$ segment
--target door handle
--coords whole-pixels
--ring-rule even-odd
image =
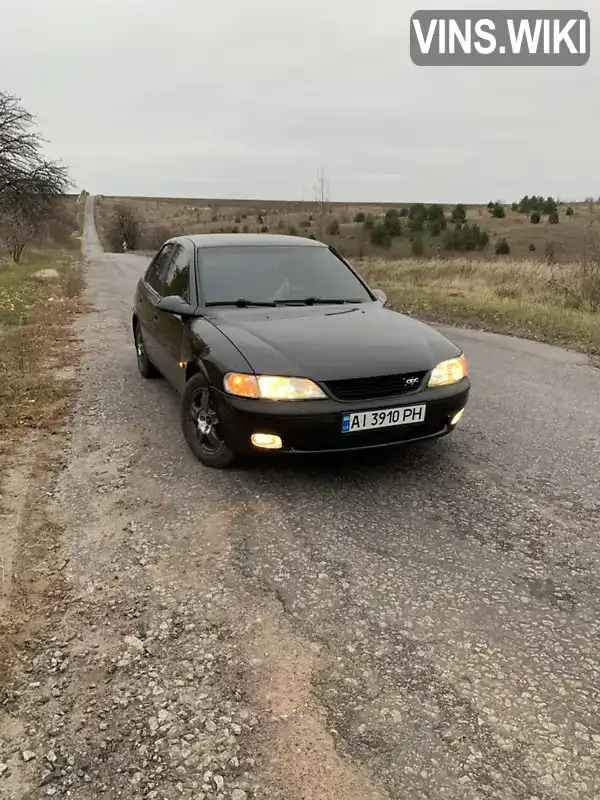
[[[159,318],[159,316],[160,315],[156,314],[154,316],[154,321],[157,322],[158,322]]]

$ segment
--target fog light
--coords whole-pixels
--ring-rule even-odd
[[[457,412],[451,420],[450,424],[453,426],[457,425],[458,423],[461,419],[464,413],[464,408]]]
[[[272,434],[258,433],[254,433],[251,437],[251,441],[254,446],[264,449],[281,449],[282,445],[282,441],[280,437]]]

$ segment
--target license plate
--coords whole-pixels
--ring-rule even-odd
[[[354,413],[346,413],[342,415],[342,433],[347,433],[382,428],[399,425],[421,423],[425,421],[426,404],[412,406],[398,407],[373,411]]]

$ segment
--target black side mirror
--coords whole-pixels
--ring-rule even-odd
[[[156,305],[157,310],[161,310],[184,318],[190,318],[196,316],[195,308],[186,302],[182,297],[173,295],[162,298]]]
[[[387,296],[383,291],[379,289],[375,289],[374,292],[375,295],[381,304],[384,305],[387,301]]]

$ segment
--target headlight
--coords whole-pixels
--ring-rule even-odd
[[[463,353],[460,357],[443,361],[436,366],[433,371],[428,384],[429,387],[436,387],[454,384],[468,375],[468,362],[467,358]]]
[[[326,394],[312,380],[302,378],[275,376],[255,376],[246,374],[228,373],[224,379],[224,388],[226,392],[241,397],[274,400],[285,400],[289,401],[299,400],[326,399]]]

